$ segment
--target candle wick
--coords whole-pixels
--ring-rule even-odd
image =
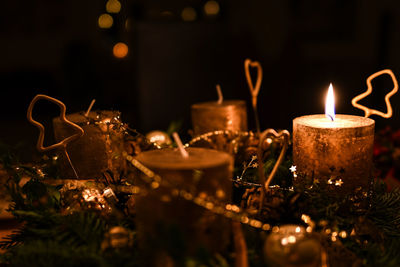
[[[180,152],[182,157],[184,158],[188,158],[189,156],[188,152],[185,149],[179,136],[175,131],[172,135],[173,137],[173,138],[178,146],[178,148]]]
[[[328,114],[327,116],[332,120],[330,121],[334,121],[334,120],[333,116],[332,116]]]
[[[221,104],[222,104],[223,100],[223,96],[221,88],[219,84],[218,85],[217,83],[216,88],[218,95],[218,102],[216,103]]]
[[[91,110],[96,100],[94,99],[93,99],[90,104],[85,114],[85,117],[88,117]]]

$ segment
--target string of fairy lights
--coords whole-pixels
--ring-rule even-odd
[[[251,215],[251,211],[248,211],[232,203],[223,203],[218,199],[203,192],[197,195],[169,182],[139,162],[131,155],[125,151],[121,154],[130,164],[144,174],[139,176],[144,182],[148,184],[151,190],[156,190],[161,187],[170,191],[170,197],[160,196],[160,201],[169,201],[173,197],[179,197],[191,202],[214,213],[257,229],[264,231],[271,231],[275,233],[279,232],[279,225],[273,225],[255,218],[254,217],[255,214]],[[192,140],[184,146],[188,147],[202,140],[209,141],[214,136],[222,135],[231,137],[231,142],[236,143],[239,138],[254,136],[253,132],[236,132],[221,130],[204,134],[192,139]],[[336,242],[339,237],[343,239],[355,235],[354,230],[349,233],[344,230],[328,228],[328,221],[318,221],[318,225],[324,228],[323,233],[328,236],[332,242]],[[118,190],[128,192],[134,195],[139,195],[143,193],[143,188],[133,185],[127,185],[129,186],[107,187],[104,192]],[[88,123],[93,123],[99,127],[103,124],[119,126],[123,129],[128,126],[120,121],[119,117],[112,121],[103,121],[98,117],[94,120]],[[317,225],[308,214],[301,214],[301,220],[307,225],[306,232],[311,233]],[[297,177],[296,166],[290,168],[293,177]],[[275,189],[279,190],[280,186],[270,186],[271,191]],[[335,186],[341,186],[341,183],[337,183],[327,182]],[[109,127],[105,134],[113,134]],[[268,143],[274,140],[267,140]],[[87,190],[83,192],[87,195]],[[291,187],[289,190],[293,190]]]
[[[222,202],[217,191],[215,197],[203,193],[197,194],[181,188],[164,179],[142,164],[131,155],[124,151],[121,156],[134,167],[145,175],[138,175],[144,182],[148,184],[150,190],[156,190],[159,188],[167,189],[169,196],[164,195],[160,195],[160,201],[168,202],[173,198],[178,197],[182,198],[210,211],[211,212],[260,230],[269,232],[278,233],[280,229],[279,225],[273,225],[255,218],[257,212],[244,209],[235,204],[231,203]],[[90,187],[84,186],[87,189],[82,190],[82,198],[87,202],[97,199],[115,197],[114,191],[128,193],[132,195],[138,195],[146,193],[146,189],[135,185],[110,185],[102,190],[91,190]],[[322,220],[317,223],[312,220],[310,216],[306,214],[302,214],[300,219],[306,224],[306,232],[311,233],[317,225],[323,228],[322,233],[329,237],[332,242],[336,242],[339,237],[343,239],[356,234],[353,228],[350,233],[331,226],[330,227],[328,221]],[[118,133],[124,133],[128,134],[129,127],[120,120],[119,113],[114,118],[105,120],[102,116],[98,115],[93,119],[86,121],[85,124],[93,124],[102,129],[104,134],[108,135],[112,135],[115,130],[119,128]],[[210,142],[213,136],[224,135],[231,138],[229,142],[237,143],[239,138],[255,136],[252,132],[213,131],[192,139],[185,147],[188,147],[202,140]],[[45,175],[40,168],[34,168],[42,179]],[[342,182],[332,181],[327,182],[334,186],[341,186]],[[297,176],[296,167],[292,166],[290,170],[295,178]],[[269,186],[271,190],[277,190],[282,189],[278,186]],[[105,200],[100,204],[100,208],[106,208]],[[66,184],[65,189],[67,190],[71,188]],[[268,141],[273,143],[272,139]],[[287,190],[294,190],[290,188]]]
[[[147,12],[151,14],[158,13],[158,16],[162,18],[177,18],[184,22],[194,22],[200,19],[200,11],[206,19],[213,19],[218,18],[221,8],[219,2],[214,0],[210,0],[201,5],[201,12],[199,6],[187,6],[174,10],[168,9],[157,12]],[[104,12],[99,15],[97,19],[97,24],[100,29],[106,31],[110,31],[117,28],[119,32],[122,28],[124,32],[130,32],[133,19],[129,17],[123,18],[125,16],[121,14],[123,8],[127,8],[128,3],[124,1],[124,6],[120,0],[107,0],[104,6]],[[115,58],[120,59],[127,58],[129,51],[129,47],[126,41],[120,40],[125,38],[119,36],[114,38],[112,46],[112,53]],[[157,15],[151,15],[157,17]]]
[[[130,155],[123,153],[123,155],[126,159],[129,162],[135,167],[142,172],[146,176],[141,176],[145,182],[149,184],[152,189],[156,189],[161,186],[164,188],[170,189],[171,195],[173,197],[181,197],[188,201],[190,201],[197,205],[209,210],[214,213],[222,215],[230,219],[235,220],[240,222],[251,226],[255,228],[261,229],[266,231],[271,230],[271,225],[267,223],[264,223],[257,219],[251,218],[248,213],[242,210],[241,208],[234,204],[228,203],[229,204],[224,204],[219,201],[211,196],[204,194],[200,195],[196,195],[184,189],[180,189],[153,172],[138,161]]]
[[[241,223],[260,230],[269,232],[278,233],[280,229],[279,225],[273,225],[251,217],[248,212],[236,205],[231,203],[222,203],[211,196],[201,195],[196,196],[184,189],[178,189],[178,187],[171,184],[149,169],[125,152],[123,155],[126,159],[129,162],[136,168],[146,175],[141,177],[146,183],[150,184],[151,189],[156,189],[161,186],[170,189],[172,197],[180,197],[212,212],[223,216],[231,220],[237,221]],[[328,227],[328,222],[324,220],[318,221],[319,226],[324,228],[322,232],[329,237],[332,242],[336,242],[340,238],[344,239],[350,236],[355,236],[354,228],[349,234],[346,230],[334,229]],[[312,233],[317,224],[311,218],[308,214],[301,214],[301,220],[307,225],[306,230],[307,233]],[[279,186],[270,186],[270,190],[279,189]],[[135,187],[135,193],[140,194],[140,188]],[[293,177],[297,175],[294,167],[292,170]],[[163,201],[167,201],[170,199],[165,197],[160,199]]]
[[[203,194],[199,195],[195,195],[188,191],[173,185],[146,167],[130,155],[129,156],[125,151],[122,156],[145,175],[140,177],[150,185],[151,189],[155,190],[161,186],[164,188],[170,189],[171,197],[180,197],[212,212],[223,216],[231,220],[237,221],[241,223],[263,231],[271,231],[275,233],[279,232],[280,229],[278,225],[273,226],[270,224],[254,218],[248,213],[248,212],[236,205],[231,203],[224,203],[211,196]],[[332,242],[336,242],[339,237],[343,239],[347,238],[349,235],[345,230],[326,228],[322,232],[329,237]],[[301,214],[301,220],[307,225],[306,232],[309,233],[313,232],[316,224],[308,214]],[[328,222],[324,221],[320,221],[318,225],[323,227],[328,225]],[[171,199],[164,196],[160,201],[168,201]],[[276,186],[271,186],[270,189],[273,190]],[[297,175],[295,171],[292,171],[293,175]],[[355,235],[354,230],[350,235]],[[140,193],[138,187],[136,193]]]

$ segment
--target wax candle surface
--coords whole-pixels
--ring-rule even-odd
[[[120,113],[116,111],[92,111],[86,118],[83,112],[68,114],[67,119],[77,124],[83,128],[85,132],[83,136],[67,146],[68,153],[80,179],[96,179],[102,177],[102,173],[107,170],[112,170],[118,168],[124,163],[122,157],[116,158],[115,156],[122,153],[121,148],[116,148],[115,145],[119,145],[123,146],[123,138],[122,134],[112,129],[112,126],[106,126],[109,121],[118,121]],[[57,117],[53,119],[53,123],[55,138],[57,142],[73,134],[75,131],[66,125]],[[66,159],[62,156],[61,160],[63,167],[61,171],[62,177],[67,178],[74,177],[72,170]],[[114,143],[108,134],[112,131]],[[94,120],[101,123],[95,124]]]
[[[200,148],[187,148],[189,158],[183,158],[177,149],[163,149],[144,152],[137,156],[137,160],[160,176],[165,181],[172,185],[172,189],[161,186],[155,190],[151,190],[145,195],[139,195],[136,200],[138,237],[144,253],[150,253],[149,258],[168,250],[165,240],[169,235],[160,225],[171,227],[170,229],[179,229],[179,237],[183,239],[187,252],[193,254],[198,249],[203,246],[214,252],[222,252],[230,242],[230,221],[219,215],[214,214],[207,210],[180,196],[171,194],[174,188],[178,191],[183,189],[189,192],[195,197],[205,197],[209,196],[224,203],[231,201],[233,160],[229,154],[215,150]]]
[[[297,167],[297,172],[304,174],[308,177],[316,179],[322,183],[327,183],[330,179],[332,183],[337,185],[337,192],[349,193],[360,187],[365,191],[367,191],[371,178],[373,145],[374,137],[374,120],[363,117],[348,115],[336,115],[334,122],[322,114],[299,117],[293,120],[293,159],[294,163]],[[302,182],[301,178],[294,182]]]
[[[246,105],[245,101],[239,100],[228,100],[224,101],[220,104],[217,102],[205,102],[201,103],[193,104],[191,108],[192,121],[194,133],[196,135],[201,135],[201,134],[213,131],[220,130],[243,131],[247,131],[247,118]]]

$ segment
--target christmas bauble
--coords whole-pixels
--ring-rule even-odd
[[[307,234],[304,227],[297,225],[284,225],[274,229],[273,232],[267,237],[264,248],[264,254],[269,266],[282,266],[289,267],[293,266],[309,267],[320,266],[321,256],[321,243]]]
[[[102,248],[105,249],[111,248],[116,249],[128,248],[132,246],[133,244],[133,235],[127,228],[120,226],[111,227],[108,233],[106,233],[105,238],[102,244]]]
[[[146,133],[146,138],[152,143],[154,143],[159,146],[166,146],[171,144],[172,143],[171,139],[168,134],[162,131],[152,131],[147,134]]]
[[[62,214],[71,214],[75,212],[83,211],[87,210],[99,212],[101,216],[108,216],[113,210],[113,206],[109,204],[111,200],[114,200],[115,196],[110,188],[106,188],[105,190],[93,185],[85,185],[84,183],[80,183],[66,182],[60,191],[62,210]]]

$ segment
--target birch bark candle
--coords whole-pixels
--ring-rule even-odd
[[[191,114],[194,133],[195,136],[209,132],[218,130],[247,131],[247,114],[245,101],[239,100],[223,100],[222,94],[219,87],[217,85],[219,97],[218,101],[205,102],[193,104],[191,107]]]
[[[112,128],[115,123],[120,123],[120,113],[116,111],[91,111],[86,113],[80,112],[67,115],[67,119],[75,123],[84,129],[84,135],[75,142],[68,145],[68,152],[80,179],[94,179],[102,177],[103,172],[107,170],[113,171],[121,167],[125,161],[117,155],[122,154],[123,138],[123,134]],[[72,129],[66,125],[64,125],[58,117],[53,119],[54,134],[56,140],[63,140],[66,136],[70,136]],[[71,178],[73,174],[71,170],[67,166],[66,160],[62,156],[61,163],[66,168],[62,168],[61,174],[63,178]],[[118,175],[116,170],[114,175]],[[120,145],[122,147],[115,147]]]
[[[311,178],[317,179],[322,183],[332,183],[337,185],[338,191],[345,193],[351,193],[357,188],[361,188],[367,192],[371,177],[374,134],[374,128],[375,124],[374,120],[363,117],[348,115],[335,115],[333,103],[333,90],[332,89],[331,104],[327,101],[326,108],[326,115],[312,115],[300,117],[293,120],[293,158],[294,164],[297,168],[297,172]]]
[[[173,188],[160,187],[149,191],[146,195],[137,197],[136,214],[139,243],[148,248],[143,248],[143,253],[149,252],[151,257],[166,249],[165,238],[168,238],[168,231],[177,230],[173,235],[184,242],[186,252],[193,255],[198,248],[205,247],[214,252],[224,250],[230,241],[230,221],[224,217],[213,213],[197,205],[181,196],[171,194],[173,190],[184,190],[191,193],[195,197],[211,197],[219,200],[223,203],[230,202],[231,198],[232,185],[231,181],[233,168],[233,159],[229,154],[215,150],[200,148],[186,148],[187,157],[177,149],[168,148],[144,152],[138,155],[136,159],[145,166],[161,177],[166,182]],[[157,245],[161,248],[155,254]]]

